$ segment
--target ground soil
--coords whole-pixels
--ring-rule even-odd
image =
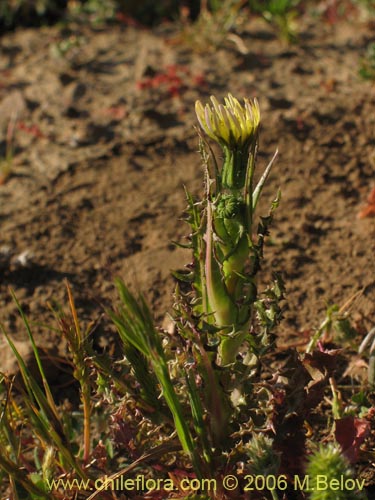
[[[328,304],[342,305],[355,296],[351,309],[363,332],[375,322],[374,299],[375,273],[375,226],[373,217],[358,217],[375,185],[375,83],[362,80],[357,73],[368,44],[374,40],[374,27],[368,20],[349,18],[332,25],[310,16],[302,19],[299,44],[291,46],[280,40],[272,27],[261,20],[244,16],[236,31],[216,47],[194,46],[179,25],[167,24],[151,30],[122,23],[104,27],[79,26],[20,29],[0,37],[0,153],[5,156],[6,129],[15,117],[14,158],[9,177],[0,185],[1,263],[0,277],[1,323],[14,339],[21,341],[26,334],[8,287],[12,287],[31,323],[38,344],[44,347],[60,345],[60,335],[42,324],[55,324],[47,303],[56,301],[66,307],[65,278],[70,282],[82,323],[98,322],[97,339],[101,346],[112,333],[102,313],[117,299],[112,280],[118,275],[146,295],[158,321],[172,305],[174,284],[169,270],[182,268],[190,259],[189,253],[172,245],[171,240],[182,241],[189,228],[180,220],[185,206],[184,187],[198,195],[202,190],[203,173],[199,156],[194,105],[197,98],[204,102],[214,93],[219,99],[229,92],[238,97],[258,97],[262,115],[258,168],[261,172],[278,147],[279,154],[263,199],[263,213],[280,187],[282,195],[264,265],[266,278],[274,269],[282,272],[287,288],[285,317],[278,333],[280,345],[304,343],[323,319]],[[2,350],[3,364],[7,356]]]

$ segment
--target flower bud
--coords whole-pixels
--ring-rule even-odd
[[[207,103],[204,107],[201,102],[197,101],[195,107],[197,118],[203,130],[210,138],[219,143],[223,150],[225,158],[221,176],[223,186],[230,189],[241,189],[245,183],[248,159],[250,151],[254,151],[257,139],[257,134],[260,121],[260,112],[258,102],[255,98],[253,101],[244,98],[244,105],[241,105],[239,101],[230,94],[224,100],[225,104],[220,104],[214,96],[211,96],[212,107]]]

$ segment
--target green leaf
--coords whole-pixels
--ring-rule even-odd
[[[111,314],[113,320],[124,343],[125,349],[129,348],[129,344],[145,357],[150,362],[152,369],[158,380],[162,390],[162,395],[168,406],[172,415],[178,436],[183,449],[190,457],[197,474],[200,476],[200,463],[187,422],[177,395],[175,391],[170,377],[167,363],[160,337],[153,324],[153,320],[151,314],[143,297],[139,296],[137,301],[121,280],[117,278],[116,283],[122,302],[121,315]],[[141,368],[133,366],[135,370]],[[132,361],[135,362],[135,356]],[[142,371],[142,377],[145,375]]]
[[[252,212],[254,213],[262,191],[266,181],[271,171],[274,162],[278,153],[277,149],[276,152],[267,166],[263,174],[259,180],[258,183],[253,192],[252,199]]]

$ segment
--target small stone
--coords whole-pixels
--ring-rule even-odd
[[[5,339],[0,339],[1,361],[1,371],[7,375],[17,375],[19,372],[19,367],[16,356],[8,343]],[[29,341],[24,341],[12,340],[15,347],[23,360],[27,367],[31,365],[34,360],[35,363],[32,347]]]
[[[29,267],[31,266],[33,262],[32,262],[34,255],[32,251],[30,250],[26,250],[21,253],[15,257],[14,262],[15,266],[18,267]]]
[[[21,373],[17,359],[12,349],[6,339],[4,337],[0,339],[0,347],[1,357],[0,372],[1,372],[9,376],[21,377]],[[41,381],[41,377],[32,346],[29,340],[15,340],[11,339],[17,351],[31,374],[37,381]],[[38,348],[39,355],[45,375],[50,384],[57,380],[60,372],[56,363],[52,361],[56,358],[56,353],[51,349],[46,349]]]

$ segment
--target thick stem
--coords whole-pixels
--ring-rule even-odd
[[[206,243],[206,263],[205,267],[206,273],[206,286],[210,312],[214,314],[215,321],[217,326],[229,326],[235,323],[237,312],[236,307],[227,292],[219,265],[214,255],[213,240],[212,213],[211,203],[208,200],[207,207],[207,220]]]
[[[222,170],[222,185],[226,188],[232,191],[237,190],[242,190],[244,186],[247,172],[247,147],[230,148],[224,145],[223,149],[225,158]]]

